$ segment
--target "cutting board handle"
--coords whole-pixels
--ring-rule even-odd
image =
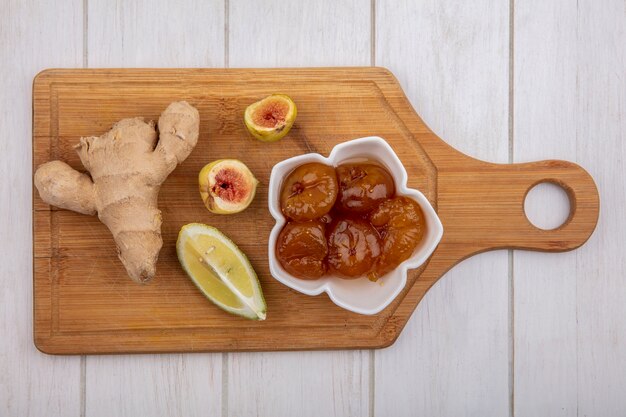
[[[474,247],[473,252],[492,249],[509,248],[554,252],[573,250],[585,243],[595,229],[599,213],[599,195],[595,182],[588,172],[575,163],[558,160],[546,160],[536,162],[516,164],[493,164],[481,163],[481,167],[474,167],[471,171],[455,172],[451,179],[457,182],[458,190],[470,190],[454,197],[455,203],[450,213],[442,213],[445,228],[447,223],[455,223],[450,229],[466,238],[472,235]],[[524,208],[525,199],[529,191],[536,185],[544,182],[553,183],[563,188],[569,197],[570,203],[570,214],[565,223],[555,229],[545,230],[534,226],[527,217]]]

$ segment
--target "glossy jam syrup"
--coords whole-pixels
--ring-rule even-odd
[[[327,269],[326,259],[328,252],[326,233],[325,234],[326,224],[317,220],[305,222],[288,222],[281,231],[277,241],[276,253],[279,261],[285,270],[291,274],[303,279],[316,279],[324,275]]]
[[[277,240],[276,251],[279,262],[293,276],[303,279],[317,279],[328,273],[347,279],[352,279],[366,276],[374,280],[394,269],[411,255],[423,237],[425,228],[423,214],[418,204],[408,197],[395,196],[395,186],[392,175],[378,161],[359,159],[346,161],[335,168],[317,163],[305,164],[292,171],[284,181],[280,196],[281,209],[288,220]]]
[[[370,223],[377,231],[382,242],[381,255],[377,260],[375,268],[371,272],[370,277],[376,278],[380,277],[394,269],[401,263],[410,257],[423,237],[425,229],[425,221],[423,213],[419,205],[412,199],[403,196],[400,196],[387,200],[378,206],[369,216]]]
[[[280,204],[282,212],[287,218],[297,221],[305,221],[317,219],[328,213],[333,207],[337,198],[338,186],[335,170],[333,167],[319,163],[308,163],[298,167],[289,174],[283,183],[280,195]]]
[[[360,218],[348,217],[342,216],[331,223],[328,240],[328,257],[327,262],[331,271],[344,278],[351,279],[358,278],[368,274],[375,268],[376,262],[381,253],[381,247],[379,235],[369,222]]]
[[[362,163],[350,163],[339,165],[336,170],[339,188],[336,206],[340,210],[346,213],[361,214],[365,214],[370,212],[376,208],[382,202],[394,196],[395,192],[395,187],[393,179],[390,173],[380,165],[369,162]]]

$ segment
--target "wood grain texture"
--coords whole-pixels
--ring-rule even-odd
[[[623,207],[626,203],[624,156],[626,92],[626,53],[626,6],[623,1],[607,1],[600,4],[590,1],[559,1],[547,3],[530,0],[516,1],[515,42],[515,158],[519,161],[563,155],[586,166],[595,177],[603,200],[598,227],[591,239],[579,252],[548,257],[532,253],[515,252],[515,416],[622,416],[626,407],[626,400],[623,394],[626,383],[626,357],[623,352],[626,339],[625,305],[626,289]]]
[[[134,66],[207,67],[224,65],[224,3],[220,1],[207,1],[185,0],[174,3],[165,1],[109,1],[89,0],[88,5],[87,61],[90,66],[115,67]],[[85,416],[93,416],[216,416],[222,413],[222,354],[201,354],[191,355],[169,354],[157,355],[103,357],[87,357],[85,373]],[[175,294],[164,294],[162,303],[174,303]]]
[[[61,210],[52,210],[37,198],[33,202],[33,217],[50,216],[50,228],[35,229],[35,236],[51,234],[51,251],[35,252],[35,259],[50,259],[50,270],[38,269],[35,274],[35,341],[41,349],[52,353],[157,351],[320,349],[388,346],[394,341],[425,292],[449,267],[474,254],[498,248],[519,248],[548,251],[572,250],[586,241],[597,221],[599,200],[593,179],[581,167],[561,160],[512,165],[480,162],[454,150],[426,128],[409,104],[394,76],[383,68],[328,68],[324,69],[193,70],[52,70],[39,74],[34,85],[34,166],[42,153],[50,152],[43,160],[56,158],[79,136],[105,131],[112,121],[139,114],[154,120],[171,99],[186,99],[197,107],[201,116],[200,139],[193,154],[164,182],[159,203],[163,213],[163,246],[156,280],[148,286],[133,285],[111,253],[111,239],[105,227],[92,218]],[[409,173],[408,186],[420,189],[437,209],[446,233],[428,264],[408,274],[406,289],[380,315],[362,316],[337,308],[325,297],[309,297],[290,291],[269,276],[266,241],[273,222],[267,209],[266,190],[271,166],[280,160],[309,151],[327,154],[336,143],[371,134],[381,135],[395,150]],[[182,224],[197,220],[209,222],[227,233],[248,255],[262,282],[270,313],[267,321],[256,323],[228,315],[206,302],[183,273],[174,254],[174,242]],[[261,183],[257,199],[245,213],[235,216],[209,215],[197,195],[197,173],[209,156],[238,158],[249,166]],[[300,104],[299,122],[287,139],[273,146],[251,139],[240,120],[246,104],[270,91],[285,91]],[[523,212],[523,200],[530,186],[547,179],[566,187],[575,208],[569,221],[557,230],[547,232],[530,225]],[[333,110],[334,117],[319,117],[320,106]],[[74,157],[65,159],[70,165],[80,168]]]
[[[5,134],[0,142],[0,228],[3,238],[0,243],[0,416],[56,416],[79,417],[81,410],[80,357],[49,357],[37,351],[32,340],[33,305],[32,300],[32,282],[33,264],[32,260],[31,185],[31,148],[30,143],[32,120],[31,86],[34,75],[45,66],[80,66],[82,61],[82,22],[81,1],[70,1],[58,4],[52,9],[40,8],[39,2],[23,1],[3,1],[0,7],[0,63],[0,127]]]
[[[235,416],[271,416],[276,417],[307,416],[365,416],[370,414],[370,351],[312,352],[234,353],[228,354],[228,414]],[[255,1],[231,0],[229,14],[229,62],[231,66],[274,67],[283,65],[294,66],[337,65],[369,65],[371,32],[369,0],[330,2],[296,1],[286,7],[283,1]],[[267,22],[272,22],[270,31]]]
[[[507,253],[502,250],[479,255],[463,262],[447,273],[431,288],[419,305],[396,344],[387,349],[375,352],[375,416],[509,416],[509,277]],[[390,1],[378,0],[376,12],[376,63],[390,68],[398,77],[415,109],[434,132],[460,150],[475,157],[496,162],[507,162],[509,154],[508,135],[508,3],[487,1],[470,2],[456,1]]]

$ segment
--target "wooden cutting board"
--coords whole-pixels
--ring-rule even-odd
[[[512,248],[554,252],[572,250],[587,241],[598,220],[599,196],[593,180],[585,170],[573,163],[555,160],[513,165],[485,163],[458,152],[432,133],[412,108],[394,76],[384,68],[323,68],[313,69],[182,69],[47,70],[35,77],[33,95],[33,169],[50,159],[60,159],[83,171],[73,147],[81,136],[101,135],[118,119],[137,116],[155,120],[170,101],[187,100],[199,109],[201,117],[200,139],[191,156],[172,173],[161,189],[159,205],[163,213],[163,245],[154,282],[141,286],[130,281],[116,255],[113,239],[97,218],[62,210],[44,204],[33,187],[34,261],[34,341],[42,352],[58,354],[378,348],[392,345],[426,291],[451,267],[471,255],[493,249]],[[266,244],[273,221],[267,209],[267,187],[272,166],[283,159],[311,151],[327,155],[333,146],[343,141],[372,135],[384,137],[398,154],[409,174],[409,187],[421,190],[436,208],[445,228],[442,241],[427,265],[410,272],[405,289],[389,307],[375,316],[358,315],[335,306],[325,294],[311,298],[284,287],[269,275]],[[267,321],[254,322],[226,314],[205,299],[181,270],[175,254],[175,242],[180,226],[190,222],[203,222],[216,226],[232,238],[249,257],[259,276],[269,308]],[[197,188],[197,174],[203,165],[217,158],[238,158],[247,164],[261,182],[255,201],[245,212],[229,216],[211,215],[204,207]],[[242,124],[245,106],[275,91],[289,94],[298,105],[298,120],[289,135],[278,143],[266,144],[253,139]],[[563,226],[551,231],[536,229],[525,216],[523,204],[527,192],[538,183],[548,181],[562,186],[570,196],[571,215]]]

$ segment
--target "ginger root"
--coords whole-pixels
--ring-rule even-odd
[[[199,112],[185,101],[171,103],[161,115],[158,122],[158,136],[153,122],[146,123],[142,118],[131,118],[122,120],[113,125],[112,129],[100,137],[83,137],[75,148],[84,166],[91,176],[78,172],[62,161],[52,161],[41,165],[35,173],[34,182],[42,199],[49,204],[84,214],[93,215],[97,213],[99,218],[111,231],[117,246],[118,255],[131,279],[142,284],[154,278],[159,251],[162,247],[161,226],[161,211],[157,208],[158,193],[161,185],[178,164],[185,160],[196,145],[199,133]]]

